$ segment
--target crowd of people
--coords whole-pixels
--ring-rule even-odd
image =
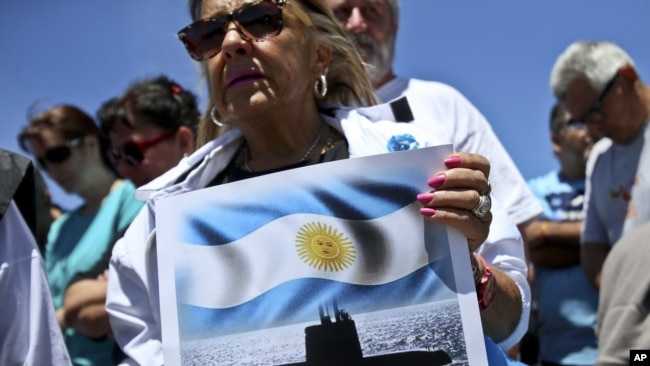
[[[159,272],[170,270],[158,267],[156,203],[163,199],[197,190],[323,163],[428,146],[451,144],[455,152],[429,167],[445,165],[424,183],[430,189],[413,196],[424,220],[456,228],[464,235],[489,365],[628,365],[629,350],[650,346],[650,325],[647,321],[650,279],[643,266],[645,239],[650,225],[650,184],[646,176],[650,162],[650,126],[650,88],[643,83],[629,54],[609,41],[576,41],[560,54],[550,73],[550,88],[558,103],[551,107],[549,135],[559,169],[526,182],[485,117],[456,89],[440,82],[402,77],[392,72],[399,21],[399,0],[188,0],[192,23],[177,33],[191,58],[201,63],[209,91],[208,107],[200,112],[195,94],[165,75],[133,81],[122,94],[108,98],[96,112],[96,118],[72,104],[57,105],[32,116],[17,139],[26,157],[0,150],[0,164],[3,180],[0,193],[0,287],[10,300],[0,321],[0,365],[164,365]],[[79,208],[56,214],[40,172],[44,172],[63,190],[83,198]],[[409,143],[393,144],[396,135]]]

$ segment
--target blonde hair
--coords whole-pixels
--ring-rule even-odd
[[[199,125],[196,139],[197,149],[209,142],[218,136],[224,133],[228,129],[226,125],[220,126],[214,123],[210,115],[210,112],[214,105],[211,99],[205,111],[202,115],[199,121]]]
[[[316,41],[331,47],[332,55],[327,75],[328,91],[327,95],[317,103],[353,106],[364,106],[377,104],[378,101],[363,62],[354,45],[338,23],[329,7],[321,0],[289,0],[286,8],[291,9],[299,19],[306,23],[300,12],[306,13],[313,23],[313,27],[304,27],[305,31],[311,29],[311,35]],[[197,143],[200,147],[225,131],[227,127],[221,128],[213,122],[210,113],[214,103],[210,100],[207,108],[201,119],[197,136]],[[189,7],[191,15],[194,21],[200,20],[201,0],[189,0]]]

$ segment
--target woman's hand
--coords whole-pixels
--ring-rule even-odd
[[[488,178],[490,170],[490,162],[481,155],[461,152],[449,155],[444,161],[447,169],[437,173],[428,180],[427,184],[434,189],[428,192],[420,194],[416,197],[423,205],[420,213],[431,221],[455,227],[461,230],[467,238],[470,251],[474,251],[487,239],[492,218],[489,199],[489,183]],[[488,210],[482,216],[479,210],[480,206]]]

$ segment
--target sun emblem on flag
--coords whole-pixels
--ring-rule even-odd
[[[308,264],[317,269],[327,271],[340,271],[349,267],[354,261],[356,257],[356,251],[354,246],[350,240],[343,234],[331,226],[317,222],[311,222],[302,226],[299,230],[296,237],[296,246],[297,252],[301,259]]]

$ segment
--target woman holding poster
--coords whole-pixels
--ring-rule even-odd
[[[174,272],[174,268],[160,267],[157,251],[168,250],[156,221],[161,213],[155,206],[177,195],[209,187],[234,187],[279,173],[287,177],[285,185],[299,185],[298,171],[308,175],[317,164],[440,145],[437,137],[410,122],[413,118],[406,100],[370,107],[377,102],[361,59],[328,8],[321,0],[279,0],[243,1],[208,0],[189,2],[194,22],[177,34],[192,58],[203,63],[211,93],[210,108],[198,135],[203,147],[166,174],[138,191],[141,197],[148,193],[149,212],[143,211],[115,248],[111,262],[107,307],[116,340],[132,361],[141,364],[176,364],[163,356],[159,272]],[[301,249],[304,262],[310,262],[314,270],[334,271],[349,266],[364,253],[363,245],[354,247],[353,232],[366,234],[386,225],[368,225],[368,218],[389,218],[388,226],[399,225],[389,219],[402,213],[375,199],[398,202],[397,209],[415,204],[420,220],[458,228],[468,239],[462,243],[469,253],[490,363],[499,358],[506,363],[501,349],[514,345],[525,332],[528,321],[530,291],[527,284],[523,248],[517,229],[497,202],[490,203],[489,162],[482,156],[458,152],[431,163],[421,185],[428,188],[402,195],[376,182],[372,196],[349,190],[354,200],[338,199],[336,206],[338,216],[343,209],[366,227],[347,234],[333,230],[331,224],[305,224],[290,241]],[[206,324],[246,303],[248,311],[269,313],[273,311],[254,303],[290,296],[292,304],[312,295],[313,289],[302,293],[308,281],[303,278],[273,282],[265,292],[213,299],[223,308],[178,302],[179,311],[186,308],[192,320],[174,322],[186,332],[188,324]],[[234,229],[257,220],[254,216],[237,221],[221,212],[210,218],[209,228],[193,237],[198,241],[209,237],[205,244],[245,238],[248,234],[216,234],[216,227]],[[232,210],[233,214],[267,212],[270,216],[302,205],[302,196],[284,188],[287,199],[272,208],[258,200]],[[275,236],[263,236],[261,229],[251,233],[262,251],[281,243]],[[241,356],[236,364],[288,364],[286,359],[262,361]],[[401,283],[407,276],[396,275],[403,269],[396,268],[380,285]],[[183,278],[177,278],[170,283],[161,283],[163,287],[177,286],[183,297],[195,289],[180,288]],[[333,189],[335,182],[319,191],[327,199],[347,189]],[[236,330],[238,318],[245,322],[244,312],[223,319]],[[403,237],[400,232],[376,237],[397,243]],[[350,320],[347,310],[334,310],[335,318],[343,322]],[[202,282],[219,281],[207,265]],[[332,289],[332,277],[323,278],[316,289]],[[241,278],[247,278],[247,258],[239,258]],[[325,262],[332,252],[334,247],[341,261],[330,265]],[[337,282],[337,289],[358,290],[359,286]],[[419,281],[409,282],[410,289],[420,295],[428,290],[412,286]],[[196,331],[196,336],[226,324],[215,322],[215,326]],[[326,325],[332,322],[324,310],[320,320]],[[175,268],[177,276],[185,270],[196,272],[197,268]],[[227,246],[221,245],[209,253],[222,253]],[[284,268],[281,262],[266,262],[259,266],[275,263],[275,269]],[[357,180],[366,178],[363,171],[356,170]],[[302,286],[299,294],[285,286]],[[369,167],[368,180],[378,178]],[[316,239],[321,230],[329,240]],[[315,192],[308,192],[304,200],[311,200]],[[211,363],[227,362],[215,357]],[[242,201],[250,202],[255,192]],[[221,254],[208,257],[221,260]],[[323,208],[318,201],[312,207]],[[165,337],[166,344],[175,340]]]

